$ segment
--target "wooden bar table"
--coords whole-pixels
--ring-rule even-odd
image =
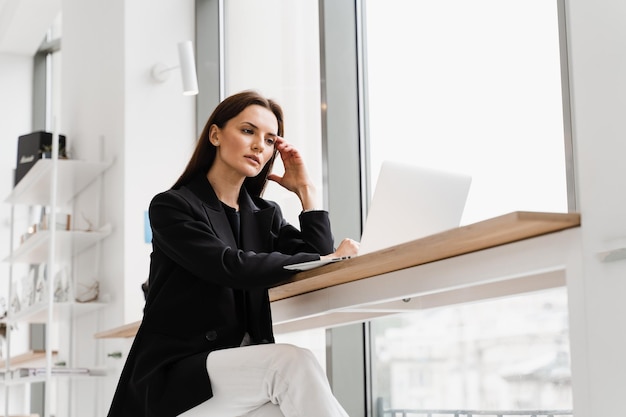
[[[579,213],[548,213],[519,211],[453,229],[336,263],[297,273],[290,282],[270,289],[274,322],[277,333],[365,320],[410,309],[421,308],[563,285],[565,281],[566,259],[575,248],[576,236],[567,233],[568,228],[576,230],[581,221]],[[117,328],[97,333],[95,338],[134,337],[141,322],[137,321]]]

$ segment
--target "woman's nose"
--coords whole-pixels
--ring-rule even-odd
[[[264,146],[264,140],[263,138],[259,136],[255,136],[255,137],[252,143],[252,149],[255,151],[262,151]]]

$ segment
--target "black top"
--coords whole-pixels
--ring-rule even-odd
[[[222,205],[226,214],[234,237],[238,248],[240,247],[240,217],[239,213],[235,208],[231,207],[224,203]]]
[[[240,290],[234,290],[237,294],[236,300],[237,304],[236,309],[241,312],[242,319],[239,319],[246,323],[244,327],[246,331],[242,340],[240,346],[244,346],[251,345],[253,342],[250,336],[248,325],[250,321],[248,316],[251,310],[248,307],[250,302],[248,294],[244,291]],[[238,248],[241,248],[240,242],[241,238],[240,233],[240,216],[238,211],[234,208],[222,202],[222,205],[226,214],[234,237]]]
[[[151,202],[149,212],[153,235],[148,294],[143,319],[127,358],[108,416],[113,417],[174,417],[212,397],[209,378],[206,371],[206,356],[213,350],[239,346],[247,331],[255,344],[274,342],[272,328],[268,288],[286,282],[294,273],[284,269],[285,265],[319,259],[319,255],[334,252],[327,211],[313,211],[300,214],[300,230],[286,223],[277,204],[260,198],[252,198],[243,188],[239,200],[239,245],[230,225],[226,211],[203,174],[187,185],[158,194]]]

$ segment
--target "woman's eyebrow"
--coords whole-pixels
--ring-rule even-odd
[[[253,128],[258,130],[258,127],[254,124],[248,121],[243,121],[242,124],[246,124]],[[278,135],[277,133],[268,133],[268,135],[275,137],[279,136]]]

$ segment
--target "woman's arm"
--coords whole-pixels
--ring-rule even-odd
[[[276,147],[281,157],[285,170],[283,177],[273,174],[268,175],[268,179],[276,182],[282,186],[298,195],[304,212],[312,211],[317,209],[317,196],[316,189],[309,177],[303,158],[297,149],[280,137],[278,137],[276,143]],[[335,251],[327,247],[315,251],[320,254],[322,259],[327,258],[349,256],[354,256],[358,254],[359,243],[346,237]],[[301,214],[301,229],[305,231],[303,223]]]
[[[155,196],[150,206],[150,219],[153,232],[154,253],[162,253],[175,264],[202,279],[206,279],[220,285],[236,288],[251,288],[268,287],[289,279],[294,272],[283,269],[285,265],[319,259],[319,254],[311,248],[310,252],[300,251],[296,253],[281,250],[268,244],[264,252],[241,250],[228,244],[219,236],[206,215],[206,207],[201,203],[190,196],[183,196],[181,192],[171,191]],[[289,228],[280,227],[282,218],[276,217],[274,230],[264,232],[274,234],[282,244],[291,248],[299,246],[304,249],[302,237],[299,233],[289,232]],[[305,213],[313,215],[317,213]]]

